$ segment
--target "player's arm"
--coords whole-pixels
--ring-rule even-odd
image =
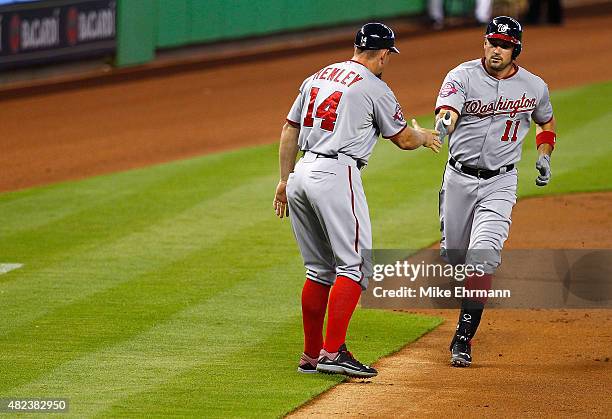
[[[462,109],[467,99],[469,80],[469,74],[466,69],[459,66],[449,72],[442,83],[439,93],[436,99],[435,110],[435,121],[434,128],[440,132],[440,140],[443,144],[446,136],[452,134],[454,131]]]
[[[273,205],[276,215],[281,218],[288,214],[286,190],[287,181],[290,173],[294,170],[296,158],[299,149],[298,144],[298,140],[300,128],[292,125],[287,121],[283,127],[281,132],[279,152],[280,179],[276,189]]]
[[[438,131],[426,129],[419,126],[415,119],[412,119],[412,127],[407,125],[405,128],[395,135],[388,138],[400,148],[404,150],[413,150],[423,146],[431,149],[437,153],[439,152],[441,145],[438,138]]]
[[[440,131],[440,140],[443,141],[445,136],[452,134],[455,128],[457,121],[459,117],[458,113],[451,109],[447,108],[441,108],[436,115],[435,120],[435,124],[436,130]],[[446,117],[447,122],[449,117],[450,119],[449,123],[445,123],[443,122]],[[443,130],[446,129],[446,132]]]
[[[551,155],[553,151],[554,147],[554,143],[556,139],[556,122],[553,116],[550,121],[544,124],[539,125],[538,123],[536,126],[536,140],[538,153],[539,155],[544,154]],[[547,136],[550,138],[554,138],[551,145],[550,141],[545,138]]]
[[[538,170],[539,174],[536,180],[536,186],[545,186],[550,182],[551,174],[550,157],[553,151],[556,140],[556,122],[553,116],[548,122],[536,125],[536,144],[538,152],[538,158],[536,164],[536,169]]]

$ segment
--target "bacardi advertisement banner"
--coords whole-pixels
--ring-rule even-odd
[[[45,1],[0,6],[0,70],[35,64],[57,61],[71,58],[90,57],[113,53],[115,49],[116,23],[116,0],[49,0]]]

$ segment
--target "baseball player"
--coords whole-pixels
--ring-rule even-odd
[[[436,132],[419,127],[413,119],[411,128],[405,122],[401,107],[393,93],[381,77],[393,53],[398,53],[393,30],[381,23],[368,23],[357,32],[352,60],[330,64],[304,80],[281,133],[279,154],[280,176],[273,203],[276,214],[282,219],[288,209],[292,226],[306,269],[306,279],[302,292],[304,350],[297,371],[304,373],[320,372],[365,378],[377,375],[376,369],[361,363],[348,351],[345,342],[348,325],[361,293],[367,286],[362,249],[372,249],[371,226],[360,171],[367,163],[379,135],[394,142],[400,149],[411,150],[424,145],[437,153],[441,145]],[[326,310],[329,316],[324,340],[322,334]],[[303,157],[295,164],[298,149],[302,151]]]
[[[523,140],[529,130],[531,119],[536,123],[536,145],[538,152],[536,167],[539,173],[536,180],[538,186],[547,186],[551,177],[550,157],[556,141],[555,122],[547,85],[543,80],[515,63],[522,49],[522,26],[512,17],[501,16],[493,19],[486,28],[484,44],[484,58],[465,62],[450,71],[444,80],[436,102],[436,123],[442,139],[449,133],[449,158],[439,196],[441,231],[441,253],[452,264],[484,265],[486,274],[482,276],[472,275],[467,278],[465,287],[469,289],[490,289],[492,275],[501,262],[501,251],[509,232],[512,208],[516,201],[517,173],[515,166],[520,159]],[[486,299],[464,299],[456,331],[451,343],[451,364],[458,367],[468,367],[471,363],[471,342],[479,325]]]

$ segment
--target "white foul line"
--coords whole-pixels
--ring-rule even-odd
[[[15,263],[0,263],[0,275],[5,274],[13,270],[19,269],[19,268],[23,267],[23,264]]]

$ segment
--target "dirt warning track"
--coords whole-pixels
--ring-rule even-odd
[[[347,39],[347,47],[323,51],[313,50],[306,54],[149,78],[56,93],[2,100],[0,148],[0,192],[25,188],[31,186],[107,173],[249,145],[277,142],[281,126],[302,80],[326,64],[350,58],[352,39]],[[549,84],[551,90],[612,79],[612,50],[608,45],[612,35],[612,16],[572,19],[564,27],[528,27],[525,32],[524,47],[519,63],[541,75]],[[431,112],[442,80],[447,71],[461,62],[481,55],[482,29],[472,28],[398,40],[402,53],[396,56],[384,76],[402,103],[407,117]]]

